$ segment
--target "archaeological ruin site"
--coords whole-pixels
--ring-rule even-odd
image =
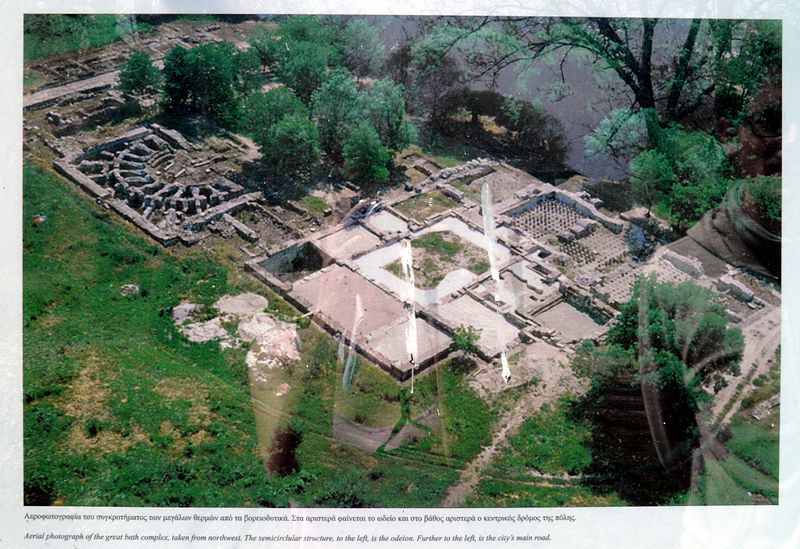
[[[26,459],[26,496],[38,504],[147,505],[324,506],[408,506],[532,506],[714,503],[715,474],[735,457],[773,490],[742,484],[754,500],[777,503],[777,478],[732,442],[779,417],[780,274],[748,242],[723,205],[686,230],[632,192],[629,177],[596,177],[559,165],[558,170],[527,172],[519,157],[475,144],[473,154],[445,162],[422,143],[392,150],[391,175],[382,183],[345,175],[352,146],[344,144],[304,181],[266,170],[265,158],[280,151],[282,143],[268,149],[253,133],[219,123],[202,110],[166,117],[157,89],[136,95],[120,89],[119,74],[133,52],[144,51],[167,77],[173,47],[187,53],[209,44],[231,44],[234,57],[255,47],[258,32],[280,33],[289,23],[252,17],[236,21],[167,20],[111,44],[25,61],[24,138],[25,163],[69,186],[69,197],[44,201],[56,184],[25,185],[26,259],[26,303],[26,330],[69,366],[69,375],[44,374],[26,361],[26,422],[44,421],[43,405],[63,422]],[[66,464],[78,456],[90,465],[75,466],[88,480],[119,456],[159,455],[165,472],[220,455],[215,440],[228,430],[240,438],[234,454],[248,456],[249,478],[241,499],[204,500],[193,493],[182,500],[94,496],[70,475],[44,480],[37,461],[49,444]],[[142,332],[107,347],[85,327],[57,339],[80,314],[73,291],[84,288],[97,310],[96,323],[108,322],[104,305]],[[673,359],[692,387],[690,412],[674,412],[673,376],[648,385],[665,358],[660,341],[675,341]],[[501,116],[463,112],[448,115],[458,129],[483,124],[485,135],[516,139],[524,131],[503,129]],[[697,357],[719,342],[691,339],[698,333],[724,339],[735,360],[711,376]],[[60,260],[75,279],[39,297],[38,266]],[[290,86],[266,63],[257,67],[258,94]],[[647,280],[662,301],[690,287],[693,297],[658,313],[655,299],[647,310]],[[325,151],[319,91],[310,92],[302,113],[317,125]],[[371,73],[352,76],[359,93],[369,94]],[[78,406],[81,387],[92,387],[101,396]],[[664,483],[645,487],[638,474],[664,476]],[[425,129],[425,113],[404,113],[407,119]],[[78,244],[54,244],[73,230]],[[639,323],[638,339],[619,335]],[[655,416],[667,427],[662,441],[654,424]],[[80,226],[98,233],[84,242]],[[713,366],[731,357],[707,357]],[[96,490],[112,494],[111,483]]]

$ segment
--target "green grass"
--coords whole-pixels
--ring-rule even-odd
[[[152,31],[152,26],[141,22],[131,25],[131,21],[124,17],[113,15],[81,15],[77,16],[57,15],[42,15],[26,14],[25,19],[24,52],[24,60],[34,60],[59,54],[68,53],[109,44],[118,41],[131,34]]]
[[[767,476],[750,465],[743,460],[734,455],[731,455],[720,464],[723,468],[738,485],[747,491],[753,493],[759,493],[765,496],[773,503],[777,504],[778,500],[778,479]]]
[[[733,424],[731,428],[732,437],[727,444],[728,449],[752,466],[776,479],[779,473],[779,458],[778,445],[779,433],[775,431],[770,431],[757,424]]]
[[[340,379],[344,369],[339,367],[339,380],[336,384],[337,412],[346,418],[358,424],[368,427],[383,427],[395,425],[401,416],[400,394],[401,388],[388,374],[374,365],[359,364],[348,391],[344,389]],[[365,359],[358,357],[358,363],[364,363]]]
[[[381,417],[390,424],[403,411],[398,385],[365,362],[354,378],[349,404],[342,396],[336,341],[314,326],[298,330],[302,344],[301,360],[289,367],[270,370],[271,382],[291,385],[287,395],[276,397],[273,383],[258,393],[257,411],[270,419],[269,432],[291,429],[300,441],[292,451],[298,467],[283,475],[265,473],[258,436],[245,363],[245,349],[222,350],[215,342],[196,344],[184,339],[162,308],[188,300],[208,306],[225,294],[242,290],[228,271],[196,250],[162,250],[55,175],[27,165],[24,172],[24,413],[25,497],[28,504],[159,506],[287,506],[291,500],[305,506],[437,506],[464,466],[490,441],[495,415],[464,381],[464,369],[453,364],[420,378],[407,410],[411,418],[435,404],[441,408],[444,434],[435,428],[428,437],[394,451],[369,454],[336,440],[332,428],[332,415],[337,406],[350,406],[370,423]],[[290,317],[294,311],[269,294],[271,312]],[[119,287],[129,283],[139,284],[143,292],[122,297]],[[46,222],[34,228],[29,221],[34,214],[46,214]],[[275,453],[269,437],[262,442]]]
[[[625,505],[624,501],[614,494],[602,495],[595,494],[585,487],[569,484],[542,483],[541,485],[519,483],[507,480],[489,479],[483,479],[479,482],[474,495],[467,499],[467,507],[535,507],[618,506]]]
[[[442,371],[441,380],[442,386],[444,414],[444,427],[448,440],[449,456],[458,463],[466,463],[473,459],[480,452],[482,448],[490,443],[493,425],[497,418],[484,400],[480,398],[464,379],[462,373],[458,371],[458,360],[452,360]]]
[[[305,479],[293,497],[304,506],[429,507],[438,505],[450,484],[458,478],[458,471],[447,466],[443,458],[430,450],[431,445],[429,440],[389,452],[378,452],[370,455],[337,441],[332,430],[332,415],[334,411],[351,405],[341,390],[341,366],[337,365],[337,345],[332,339],[320,333],[312,340],[307,338],[311,328],[302,334],[306,341],[301,362],[312,365],[305,374],[298,398],[284,410],[289,424],[303,435],[296,452],[301,471],[300,476]],[[380,372],[368,372],[372,366],[362,365],[355,377],[353,391],[354,399],[364,398],[367,406],[375,405],[376,399],[392,400],[400,391],[396,384],[392,388]],[[400,404],[399,397],[397,403],[389,403],[388,411],[394,406],[399,417]],[[378,394],[370,396],[362,392],[372,390]]]
[[[157,506],[285,505],[288,499],[280,479],[266,478],[258,449],[243,350],[221,351],[217,343],[191,344],[177,330],[169,315],[158,312],[185,299],[206,304],[231,291],[225,270],[203,258],[179,259],[140,237],[54,174],[25,165],[23,213],[27,221],[35,214],[45,214],[48,221],[36,227],[26,222],[23,237],[23,327],[25,502],[39,504]],[[119,287],[129,283],[139,284],[143,291],[122,297]]]
[[[756,389],[743,400],[741,409],[734,415],[730,429],[731,437],[725,445],[731,453],[724,461],[707,463],[702,485],[707,487],[703,494],[706,504],[751,503],[750,496],[745,497],[741,493],[761,494],[774,504],[778,504],[779,454],[779,434],[780,414],[777,409],[764,419],[758,421],[750,415],[754,407],[778,393],[780,389],[780,352],[778,351],[772,362],[769,372],[753,380]]]
[[[466,268],[475,274],[482,274],[489,270],[490,266],[489,262],[484,260],[478,260],[468,265]]]
[[[591,464],[591,451],[586,447],[592,434],[589,426],[576,422],[569,417],[569,401],[561,400],[555,407],[545,406],[536,414],[525,420],[517,433],[509,439],[509,445],[493,467],[496,474],[518,478],[524,478],[526,471],[532,469],[547,474],[559,475],[563,473],[578,474]]]
[[[489,263],[484,259],[485,255],[483,250],[461,240],[450,232],[431,232],[411,241],[412,247],[425,251],[420,256],[414,259],[415,285],[420,288],[433,288],[454,268],[463,265],[474,274],[481,274],[489,270]],[[403,278],[402,269],[399,259],[383,267],[394,275]]]
[[[322,199],[316,196],[308,195],[301,199],[300,203],[308,212],[317,217],[324,217],[324,212],[328,207],[327,203]]]
[[[423,249],[439,256],[444,260],[452,259],[463,247],[460,243],[451,239],[445,238],[441,232],[433,232],[422,236],[412,241],[412,247]]]
[[[421,149],[424,155],[437,164],[443,167],[451,167],[482,156],[481,150],[467,144],[441,138],[433,142],[422,145]]]
[[[434,215],[445,211],[458,205],[457,201],[449,197],[439,190],[435,190],[427,193],[416,195],[394,206],[397,210],[408,217],[421,222]]]
[[[709,460],[705,462],[704,490],[705,500],[708,504],[719,505],[732,505],[749,504],[753,501],[747,491],[738,485],[719,463],[714,460]]]

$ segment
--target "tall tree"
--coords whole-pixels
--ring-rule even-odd
[[[246,97],[242,107],[239,126],[241,130],[253,137],[257,144],[266,136],[268,131],[285,116],[291,114],[297,114],[308,117],[309,111],[296,95],[286,87],[279,87],[266,92],[255,92]]]
[[[630,181],[632,189],[648,208],[648,216],[653,206],[667,197],[672,190],[673,185],[678,181],[667,158],[662,154],[653,149],[642,152],[631,163],[632,176]]]
[[[360,93],[351,73],[345,69],[341,68],[332,71],[328,74],[319,89],[312,94],[312,114],[319,128],[321,145],[324,151],[335,160],[340,159],[345,141],[349,133],[359,120],[360,100]]]
[[[386,181],[389,177],[392,160],[391,151],[382,144],[376,130],[367,122],[362,122],[349,135],[344,145],[343,150],[345,172],[353,179],[364,181]]]
[[[329,49],[325,46],[312,42],[297,42],[289,41],[284,44],[287,52],[285,61],[281,62],[277,71],[282,82],[294,90],[304,103],[309,104],[314,91],[318,89],[325,78],[328,62]]]
[[[725,307],[716,301],[711,291],[689,282],[676,285],[659,283],[653,277],[640,279],[635,285],[631,299],[624,304],[602,347],[587,341],[581,345],[571,365],[578,376],[590,378],[591,387],[576,408],[580,416],[592,423],[592,462],[587,481],[606,490],[614,490],[631,503],[641,505],[663,504],[689,487],[691,454],[698,441],[697,414],[701,403],[708,398],[702,386],[711,391],[719,389],[727,375],[738,373],[744,344],[741,330],[728,327]]]
[[[406,117],[406,109],[405,94],[402,87],[389,79],[379,79],[372,83],[366,93],[362,94],[362,108],[371,124],[376,130],[383,144],[392,150],[399,151],[410,143],[414,138],[414,129]]]
[[[204,114],[225,125],[234,125],[237,117],[237,107],[235,81],[236,73],[233,58],[235,49],[228,42],[219,44],[201,44],[189,50],[178,47],[173,48],[165,59],[164,72],[164,109],[171,114],[189,111]]]
[[[317,129],[307,116],[299,114],[290,114],[285,116],[277,123],[271,127],[261,145],[261,149],[264,160],[269,165],[280,175],[304,177],[310,173],[319,158],[319,141]]]
[[[381,39],[381,27],[362,18],[353,18],[348,20],[342,29],[335,36],[334,40],[338,47],[342,65],[349,69],[352,73],[360,77],[377,74],[383,66],[386,60],[386,51]]]
[[[233,59],[234,69],[236,76],[234,84],[237,92],[242,95],[248,94],[261,88],[264,83],[264,77],[258,53],[255,49],[249,48],[247,51],[237,50],[233,53]]]
[[[463,62],[470,80],[487,80],[494,86],[504,68],[519,64],[521,73],[536,60],[554,57],[561,62],[576,51],[590,55],[596,66],[613,72],[627,88],[637,109],[654,109],[661,121],[681,121],[718,93],[729,93],[745,85],[747,97],[762,86],[771,66],[780,65],[780,27],[773,22],[735,21],[717,22],[698,19],[666,22],[658,19],[560,18],[486,18],[455,18],[438,27],[425,42],[430,46],[426,52],[441,60],[457,54]],[[669,34],[684,37],[675,45],[659,42],[657,28],[670,25]]]
[[[188,108],[191,82],[191,77],[188,60],[187,61],[188,50],[179,46],[177,46],[170,50],[165,58],[163,72],[164,80],[162,105],[165,111],[172,114],[180,112]]]
[[[122,91],[134,95],[140,95],[149,91],[156,91],[162,82],[162,77],[160,72],[154,65],[150,57],[144,51],[134,51],[130,56],[128,60],[119,73],[119,86]]]

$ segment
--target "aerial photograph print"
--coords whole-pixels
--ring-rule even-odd
[[[22,243],[23,495],[25,506],[393,508],[507,508],[778,505],[781,359],[782,95],[782,20],[443,16],[89,14],[24,15]]]

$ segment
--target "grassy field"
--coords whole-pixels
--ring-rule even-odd
[[[54,174],[28,164],[24,171],[24,406],[25,502],[31,504],[163,506],[287,506],[291,501],[306,506],[437,506],[460,470],[489,440],[495,416],[463,380],[463,367],[455,363],[419,378],[414,396],[372,366],[362,362],[347,395],[342,389],[336,342],[313,325],[299,328],[303,355],[296,363],[269,371],[268,384],[253,384],[253,396],[244,359],[246,348],[221,350],[217,343],[190,343],[176,328],[166,308],[187,300],[209,306],[224,294],[257,289],[257,285],[225,267],[229,258],[221,252],[222,264],[207,257],[208,249],[160,249]],[[370,425],[393,425],[430,410],[435,405],[442,414],[441,428],[422,427],[431,434],[396,450],[369,454],[336,441],[331,428],[334,410]],[[265,290],[274,316],[292,320],[296,312]],[[124,284],[137,284],[141,290],[125,296],[120,293]],[[275,386],[287,382],[289,391],[278,398]],[[33,215],[46,215],[44,223],[32,225]]]
[[[221,351],[217,343],[193,344],[184,339],[162,308],[177,305],[183,298],[207,305],[236,287],[229,286],[225,270],[203,258],[180,259],[137,236],[58,177],[27,165],[24,171],[24,375],[25,502],[32,504],[112,505],[259,505],[287,503],[282,479],[266,478],[259,453],[242,350]],[[124,284],[138,284],[142,290],[125,296],[120,293]],[[46,221],[37,227],[30,223],[35,214],[46,215]]]
[[[526,478],[526,471],[533,470],[549,475],[578,474],[591,463],[591,451],[585,446],[592,434],[588,426],[574,421],[569,415],[569,402],[563,399],[555,407],[545,406],[537,413],[524,422],[517,433],[510,438],[508,447],[495,465],[495,471],[517,478]]]
[[[540,507],[547,506],[613,506],[626,504],[615,493],[599,494],[581,483],[581,478],[563,478],[564,474],[579,475],[591,464],[591,453],[587,445],[592,433],[588,426],[577,422],[570,416],[570,401],[563,399],[554,406],[544,406],[540,411],[524,421],[519,430],[509,438],[508,445],[494,460],[479,483],[474,494],[467,501],[468,505],[477,507],[488,506]]]
[[[411,241],[412,247],[417,249],[414,260],[415,283],[416,287],[424,289],[433,288],[441,282],[447,274],[457,267],[463,266],[475,274],[481,274],[487,271],[490,266],[486,258],[486,251],[462,240],[451,233],[443,232],[432,232]],[[402,267],[399,259],[384,267],[396,276],[403,278]]]
[[[700,486],[702,490],[701,500],[708,505],[731,504],[749,504],[753,503],[752,494],[759,494],[773,504],[777,504],[779,499],[778,487],[779,475],[779,441],[780,411],[776,409],[768,416],[760,420],[755,419],[751,414],[754,408],[760,403],[779,393],[780,387],[780,353],[774,357],[768,373],[754,380],[755,390],[743,399],[741,409],[734,415],[730,428],[731,437],[725,445],[731,454],[720,462],[709,460],[705,463],[705,472]]]
[[[300,204],[310,213],[315,216],[320,218],[324,216],[324,212],[328,209],[328,205],[322,198],[311,195],[306,195],[300,200]]]
[[[109,15],[37,15],[29,14],[25,16],[24,60],[33,60],[54,55],[68,53],[100,46],[119,41],[132,34],[153,30],[151,25],[137,22],[125,16]]]
[[[547,482],[529,483],[484,478],[479,483],[475,493],[467,502],[468,507],[551,507],[616,506],[625,505],[625,502],[614,495],[598,495],[586,488],[575,484]]]

